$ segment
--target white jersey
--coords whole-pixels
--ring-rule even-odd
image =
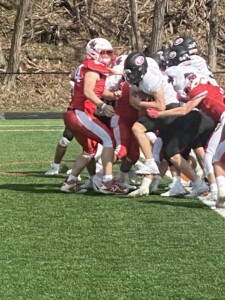
[[[165,75],[163,75],[159,68],[157,63],[152,59],[155,62],[151,65],[150,66],[148,62],[148,68],[146,73],[141,81],[140,80],[139,86],[132,86],[133,91],[141,91],[148,95],[152,95],[152,96],[162,87],[164,93],[165,103],[166,106],[172,103],[176,103],[178,104],[179,102],[177,98],[177,94],[174,89],[172,85],[168,82],[168,77]]]
[[[190,56],[191,60],[191,64],[194,68],[198,69],[199,72],[205,76],[212,85],[219,86],[219,85],[215,79],[214,78],[213,74],[209,68],[206,61],[203,57],[194,54]]]
[[[179,101],[177,97],[177,93],[174,88],[172,84],[173,83],[169,83],[169,78],[165,73],[163,76],[163,88],[165,100],[166,107],[167,106],[171,104],[179,104]]]
[[[159,67],[157,63],[154,59],[150,57],[146,57],[147,63],[149,67],[154,67],[158,69],[159,69]]]
[[[105,87],[106,89],[111,91],[115,91],[120,89],[120,84],[119,84],[121,80],[122,76],[123,75],[110,75],[108,76],[107,77],[105,83]],[[117,71],[123,70],[123,66],[119,65],[117,65],[112,68],[115,70],[119,70]]]

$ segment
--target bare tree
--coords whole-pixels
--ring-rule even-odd
[[[91,16],[93,15],[94,10],[94,6],[95,0],[91,0],[90,2],[89,0],[88,11],[88,15]]]
[[[136,1],[137,0],[130,0],[130,4],[131,22],[132,29],[131,32],[132,36],[131,37],[131,41],[133,38],[133,41],[131,47],[136,50],[141,51],[143,48],[143,43],[141,37],[139,28],[138,23],[137,3]]]
[[[6,60],[4,54],[2,50],[1,41],[0,42],[0,69],[4,69],[6,65]]]
[[[27,10],[29,2],[29,0],[20,0],[20,3],[17,9],[16,20],[15,18],[14,26],[14,30],[11,42],[11,46],[8,63],[7,70],[7,75],[5,76],[4,83],[9,89],[15,87],[15,80],[17,75],[15,73],[18,71],[20,59],[19,58],[21,46],[24,27],[24,23]]]
[[[210,19],[210,26],[209,39],[208,50],[209,64],[212,70],[212,71],[216,71],[217,65],[217,58],[216,60],[217,54],[217,46],[218,30],[218,0],[211,0],[210,5],[211,10]]]
[[[154,11],[154,15],[152,31],[151,39],[151,43],[148,48],[149,48],[150,53],[151,53],[155,52],[161,48],[163,39],[164,27],[164,21],[165,9],[167,2],[167,0],[156,0],[155,2]]]

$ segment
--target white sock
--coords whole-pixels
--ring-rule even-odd
[[[105,182],[109,181],[113,179],[113,176],[111,175],[104,175],[103,178],[103,182]]]
[[[175,185],[177,183],[181,184],[181,180],[180,176],[174,176],[172,179],[172,184]]]
[[[155,162],[154,158],[150,158],[152,159],[147,159],[145,160],[146,164],[149,164]]]
[[[216,178],[217,186],[225,186],[225,177],[223,176],[217,176]]]
[[[68,181],[75,181],[73,180],[78,181],[78,177],[70,174],[67,180]]]
[[[217,189],[217,184],[215,183],[211,184],[210,185],[210,191],[213,192],[217,192],[218,188]]]
[[[141,185],[142,186],[150,186],[150,185],[152,181],[152,179],[147,178],[143,178]]]
[[[59,169],[60,164],[58,163],[53,163],[52,166],[52,168],[57,169]]]

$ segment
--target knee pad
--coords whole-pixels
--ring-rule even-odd
[[[157,137],[155,133],[153,132],[146,132],[146,134],[149,140],[153,145],[155,141],[156,141]]]
[[[206,152],[204,158],[204,170],[207,177],[208,175],[209,174],[214,173],[214,169],[212,164],[212,160],[213,156],[211,153]]]
[[[67,128],[65,128],[63,133],[63,137],[67,139],[68,141],[72,141],[73,137],[73,135],[71,131]]]
[[[94,153],[92,154],[85,152],[84,151],[82,155],[86,160],[87,158],[89,162],[92,158],[93,158],[95,154]]]
[[[59,142],[59,144],[63,147],[67,147],[70,142],[67,138],[63,137],[62,137]]]
[[[162,139],[158,137],[155,141],[155,144],[154,142],[152,153],[154,158],[157,163],[160,163],[161,159],[161,151],[163,144]]]
[[[212,162],[214,163],[215,162],[220,161],[224,162],[225,160],[225,141],[222,141],[217,147],[214,155],[213,158]]]

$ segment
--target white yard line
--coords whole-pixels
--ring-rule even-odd
[[[3,124],[5,125],[0,124],[0,128],[3,127],[1,128],[14,127],[64,127],[63,123],[62,125],[56,125],[52,124],[54,125],[50,124],[52,125],[45,124],[41,125],[42,124],[38,125],[40,124],[33,125],[32,123],[32,125],[28,124],[24,124],[18,125],[19,124],[13,125],[7,125]]]
[[[0,132],[30,132],[28,131],[33,132],[60,132],[63,130],[61,129],[56,130],[52,129],[0,129]]]
[[[214,211],[224,218],[225,218],[225,209],[221,208],[216,208],[215,205],[215,201],[210,201],[202,200],[203,203],[209,207]]]

